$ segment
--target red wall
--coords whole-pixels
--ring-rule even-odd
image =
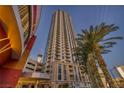
[[[11,58],[8,63],[7,61],[7,64],[1,66],[0,69],[0,86],[1,88],[5,88],[12,87],[12,88],[16,87],[16,85],[18,81],[23,69],[25,65],[30,52],[32,48],[36,38],[36,36],[32,36],[29,41],[25,50],[22,56],[19,61],[17,61],[13,60],[12,62]]]

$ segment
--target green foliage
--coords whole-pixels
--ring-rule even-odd
[[[94,27],[95,26],[90,26],[90,28],[88,29],[82,30],[82,33],[81,34],[77,34],[78,38],[76,39],[77,41],[77,48],[74,49],[74,56],[76,57],[76,61],[83,65],[85,70],[84,69],[84,73],[86,72],[87,74],[87,68],[88,70],[87,65],[88,55],[92,53],[94,55],[97,49],[99,48],[101,54],[106,54],[112,51],[108,49],[111,48],[118,43],[117,42],[116,40],[120,40],[124,38],[120,36],[112,37],[106,39],[106,36],[110,34],[112,32],[118,31],[119,27],[114,24],[109,25],[104,23],[101,23],[101,24]]]

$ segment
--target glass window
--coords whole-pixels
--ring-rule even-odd
[[[61,80],[61,64],[58,64],[58,80]]]
[[[50,78],[53,79],[53,71],[52,73],[53,68],[51,64],[50,67]]]
[[[76,67],[74,67],[75,73],[75,77],[77,81],[78,79],[77,74]]]
[[[64,80],[67,80],[66,69],[66,65],[64,65]]]

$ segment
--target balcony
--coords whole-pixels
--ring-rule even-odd
[[[60,50],[56,50],[56,53],[61,53],[61,51]]]
[[[69,68],[72,68],[74,66],[70,65],[69,64]]]
[[[36,78],[49,79],[50,78],[48,74],[44,73],[42,73],[34,72],[33,74],[32,72],[32,77]]]
[[[60,53],[61,49],[60,47],[56,47],[56,51],[58,54],[58,50]]]
[[[65,61],[69,63],[72,62],[70,60],[66,59]]]
[[[69,68],[69,73],[72,74],[73,74],[74,71],[73,68]]]
[[[71,57],[70,56],[66,56],[66,59],[70,59]]]
[[[50,73],[50,71],[48,70],[46,70],[46,73]]]
[[[47,63],[50,63],[50,60],[47,60]]]
[[[68,52],[70,51],[70,50],[66,48],[65,47],[67,53]]]
[[[56,60],[60,60],[62,58],[58,57],[56,58],[54,59]]]
[[[74,75],[70,75],[70,80],[74,80]]]
[[[67,52],[66,55],[69,56],[70,56],[70,53]]]
[[[72,70],[70,73],[69,71],[70,76],[75,74],[73,72]]]
[[[45,66],[48,68],[50,68],[50,65]]]
[[[70,68],[69,73],[70,75],[74,75],[74,71],[71,69]]]
[[[51,59],[53,57],[48,57],[48,59]]]

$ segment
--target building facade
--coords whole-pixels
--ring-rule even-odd
[[[73,31],[73,28],[71,18],[66,12],[59,10],[55,12],[52,17],[51,27],[49,33],[48,39],[44,61],[46,62],[46,71],[50,76],[51,79],[54,86],[52,87],[79,87],[81,82],[82,82],[81,71],[79,68],[79,64],[75,61],[75,59],[73,55],[73,50],[76,46],[75,35]]]
[[[36,71],[36,67],[37,61],[33,60],[34,59],[29,59],[26,64],[23,70],[23,72],[35,72]]]
[[[42,55],[40,54],[37,55],[37,60],[34,60],[30,58],[29,59],[25,65],[24,70],[23,68],[23,72],[41,72],[39,73],[44,72],[44,64],[42,62]]]
[[[18,88],[50,88],[51,86],[51,82],[48,74],[47,73],[35,72],[23,72],[20,77],[16,86]]]
[[[115,84],[116,82],[117,87],[122,88],[124,88],[124,66],[122,65],[121,65],[114,67],[113,70],[114,73],[113,73],[115,77],[114,78]]]
[[[51,83],[49,75],[46,73],[44,73],[44,64],[42,62],[42,55],[40,54],[37,55],[37,60],[33,60],[30,58],[25,65],[24,69],[22,73],[16,86],[16,87],[21,88],[25,88],[23,87],[28,88],[38,88],[51,87]]]
[[[36,30],[39,22],[41,10],[41,6],[30,6],[24,5],[26,6],[18,6],[14,5],[16,6],[0,6],[0,87],[15,87],[24,66],[27,60],[29,54],[31,50],[36,38],[35,33]]]
[[[116,85],[117,85],[118,88],[124,88],[124,79],[119,77],[112,79],[114,80]]]
[[[117,66],[116,69],[120,77],[124,79],[124,66],[120,65],[122,66]]]

